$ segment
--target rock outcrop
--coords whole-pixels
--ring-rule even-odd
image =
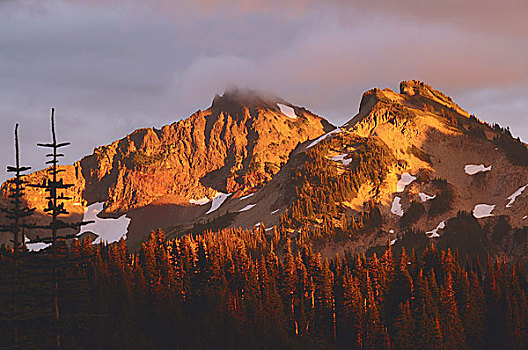
[[[319,136],[334,128],[330,123],[309,111],[278,98],[264,96],[252,91],[236,89],[230,89],[221,96],[215,96],[211,107],[203,111],[199,110],[188,118],[157,129],[148,128],[137,130],[124,138],[109,145],[96,148],[93,153],[72,165],[63,167],[65,181],[75,185],[66,193],[75,199],[66,207],[77,220],[87,205],[98,202],[104,202],[104,210],[100,215],[107,217],[117,217],[154,204],[173,205],[187,207],[185,218],[175,219],[171,225],[203,213],[206,206],[199,206],[188,203],[192,199],[211,198],[218,192],[243,194],[254,191],[268,182],[288,160],[289,153],[301,143]],[[28,187],[26,198],[29,205],[37,208],[37,213],[42,213],[45,203],[43,194]],[[28,175],[28,182],[40,183],[45,175],[45,170]],[[281,113],[281,106],[294,111],[294,115]],[[168,215],[177,218],[182,216],[174,212]],[[129,232],[132,237],[137,233]]]
[[[306,153],[315,152],[332,161],[336,176],[335,183],[353,177],[354,173],[376,173],[377,169],[363,169],[356,160],[371,157],[367,147],[359,146],[358,138],[382,145],[389,155],[391,166],[376,175],[376,183],[367,180],[349,196],[343,195],[333,216],[333,225],[339,228],[344,219],[364,220],[365,209],[375,207],[379,212],[378,227],[362,231],[361,236],[337,245],[329,244],[326,251],[330,255],[345,249],[356,249],[360,252],[401,240],[408,231],[421,232],[421,237],[453,249],[464,248],[464,252],[505,254],[513,260],[522,258],[528,263],[528,239],[525,228],[528,216],[528,192],[524,191],[528,182],[528,148],[520,141],[512,137],[508,129],[482,122],[465,111],[444,94],[419,81],[409,81],[400,83],[400,94],[388,89],[372,89],[363,95],[358,114],[340,128],[341,132],[332,134],[313,148],[306,148]],[[483,171],[476,173],[467,170],[468,166]],[[467,222],[471,222],[472,228],[466,229]],[[304,169],[315,168],[309,163]]]

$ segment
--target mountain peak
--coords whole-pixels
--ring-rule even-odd
[[[413,96],[417,94],[425,96],[429,96],[433,95],[432,91],[436,91],[432,87],[425,83],[421,81],[417,80],[410,80],[408,81],[402,81],[399,86],[400,90],[400,94],[409,96]]]
[[[97,215],[115,218],[125,214],[131,219],[127,236],[131,243],[138,242],[152,229],[159,227],[174,229],[178,225],[190,225],[193,220],[208,216],[207,221],[211,216],[208,210],[222,198],[237,198],[244,194],[253,193],[267,184],[281,169],[298,145],[317,138],[335,128],[329,122],[305,109],[291,104],[277,97],[247,89],[229,88],[220,96],[215,96],[211,108],[195,113],[190,117],[165,126],[161,130],[143,129],[135,131],[123,138],[101,147],[72,166],[64,166],[64,179],[76,185],[69,189],[67,195],[76,201],[66,208],[76,220],[83,214],[84,204],[104,203],[104,210]],[[42,210],[47,204],[36,191],[28,188],[25,198],[30,206],[37,208],[36,214],[44,220],[47,214]],[[27,175],[36,183],[40,183],[43,172]],[[7,198],[0,188],[0,202]],[[285,104],[290,110],[281,111]],[[37,233],[28,233],[30,239]],[[5,242],[0,234],[0,244]],[[214,213],[214,217],[218,218],[219,211]]]
[[[365,92],[362,97],[358,114],[343,126],[348,129],[352,127],[361,128],[359,124],[365,124],[363,127],[365,132],[370,132],[371,128],[379,123],[383,119],[388,118],[389,114],[385,115],[387,111],[386,109],[389,105],[393,115],[395,110],[400,111],[406,110],[411,113],[401,115],[410,115],[416,112],[430,112],[439,116],[445,116],[454,113],[464,117],[469,117],[469,114],[454,102],[450,97],[439,91],[434,89],[430,85],[418,80],[401,81],[399,88],[399,94],[387,88],[382,90],[378,88],[371,89]]]
[[[451,109],[455,111],[459,114],[464,116],[469,117],[469,114],[454,102],[451,98],[440,91],[434,89],[429,85],[421,81],[417,80],[411,80],[409,81],[402,81],[400,84],[400,94],[407,98],[411,100],[421,100],[424,102],[443,105],[446,108]],[[425,98],[427,100],[422,100]]]
[[[226,89],[225,92],[221,95],[216,94],[211,105],[211,109],[231,110],[233,108],[241,109],[241,107],[245,107],[249,109],[264,108],[275,110],[277,109],[277,103],[286,103],[283,99],[277,97],[270,94],[245,88],[241,88],[234,86]]]

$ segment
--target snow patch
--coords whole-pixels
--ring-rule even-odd
[[[28,237],[24,236],[24,241],[26,244],[27,249],[32,252],[37,252],[50,246],[51,246],[51,243],[42,243],[44,242],[38,243],[26,243],[30,241],[30,240]]]
[[[477,165],[471,164],[469,164],[464,167],[466,174],[470,175],[474,175],[480,172],[486,172],[491,170],[492,168],[491,164],[489,167],[485,167],[484,164]]]
[[[392,203],[392,205],[391,212],[394,214],[399,216],[403,216],[404,214],[400,201],[401,201],[401,198],[399,197],[395,197]]]
[[[132,220],[124,215],[118,218],[101,218],[97,216],[104,208],[104,202],[97,202],[85,208],[83,221],[94,221],[96,222],[82,227],[78,235],[80,235],[85,232],[92,231],[98,235],[97,239],[92,244],[98,244],[104,241],[105,242],[110,243],[118,241],[122,238],[126,238],[129,223]]]
[[[210,199],[208,197],[204,197],[200,199],[191,199],[190,198],[189,203],[197,205],[204,205],[208,203],[209,203]]]
[[[349,165],[351,163],[352,159],[345,159],[346,156],[348,156],[348,154],[340,154],[342,155],[338,155],[331,158],[333,161],[340,162],[345,165]]]
[[[307,149],[311,148],[325,139],[335,133],[341,132],[341,128],[337,128],[321,136],[312,142],[307,147]]]
[[[428,195],[424,193],[419,193],[419,196],[422,201],[422,202],[426,202],[427,200],[431,200],[436,198],[436,195],[432,196]]]
[[[397,242],[397,238],[395,239],[394,239],[390,241],[390,245],[392,246]]]
[[[528,216],[524,216],[523,219],[524,221],[527,217],[528,219]]]
[[[495,206],[496,205],[481,204],[479,204],[474,207],[473,214],[474,218],[481,218],[493,216],[492,211],[494,210]]]
[[[281,112],[281,113],[290,118],[295,119],[297,118],[297,115],[295,113],[293,108],[279,103],[277,105],[279,108]]]
[[[417,178],[407,173],[403,173],[401,176],[401,177],[397,184],[397,192],[403,192],[406,186],[412,183]]]
[[[518,196],[522,194],[522,193],[528,186],[528,184],[518,189],[517,191],[507,198],[508,200],[509,198],[509,203],[507,204],[506,205],[507,208],[511,207],[515,201]]]
[[[219,192],[217,192],[213,198],[212,201],[211,208],[205,213],[206,215],[211,213],[217,210],[231,194],[227,194]]]
[[[242,209],[238,211],[241,212],[246,211],[251,209],[255,206],[257,205],[255,204],[251,204],[247,205]]]
[[[438,233],[438,231],[445,228],[445,221],[443,221],[439,223],[439,224],[436,228],[431,231],[426,232],[427,235],[429,235],[429,238],[437,238],[441,236]]]
[[[262,225],[262,222],[258,222],[258,223],[254,225],[254,227],[258,227],[256,228],[260,227],[261,223]]]
[[[280,209],[277,209],[273,211],[272,210],[271,215],[273,215],[280,211]]]
[[[392,228],[390,231],[389,229],[389,233],[393,234],[395,232]]]
[[[239,198],[239,200],[244,200],[248,198],[249,198],[255,194],[256,193],[252,193],[250,194]]]

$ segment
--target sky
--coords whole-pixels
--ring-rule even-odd
[[[209,107],[214,95],[233,85],[274,94],[323,116],[336,125],[344,124],[357,113],[362,92],[375,87],[397,89],[401,80],[419,79],[448,94],[462,107],[483,120],[510,127],[514,135],[528,141],[528,10],[527,0],[445,0],[441,1],[407,0],[271,0],[0,0],[0,146],[0,167],[13,164],[12,133],[16,122],[20,123],[22,162],[36,169],[44,168],[44,150],[37,150],[35,143],[50,140],[49,125],[50,108],[55,106],[59,139],[73,143],[66,153],[65,163],[71,163],[92,152],[95,147],[110,143],[141,127],[159,127],[187,117],[197,110]],[[0,180],[8,176],[0,169]]]

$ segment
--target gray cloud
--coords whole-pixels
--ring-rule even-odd
[[[184,77],[183,89],[190,102],[197,95],[196,101],[205,99],[209,87],[217,90],[232,82],[247,86],[253,86],[277,93],[296,102],[308,104],[336,122],[344,122],[356,112],[361,93],[367,89],[378,86],[388,86],[396,87],[399,81],[412,78],[422,79],[447,92],[455,97],[466,92],[492,87],[497,88],[526,85],[528,74],[528,49],[518,49],[518,42],[501,38],[494,41],[489,36],[471,32],[462,33],[448,29],[426,28],[410,25],[403,26],[396,22],[382,25],[363,23],[356,29],[351,31],[332,25],[317,28],[317,32],[300,39],[293,45],[260,59],[243,58],[238,56],[222,55],[195,60]],[[513,55],[504,55],[504,52],[517,52]]]
[[[10,150],[12,129],[16,120],[21,123],[24,158],[35,167],[43,167],[42,155],[33,145],[48,138],[49,107],[57,107],[59,133],[74,142],[65,161],[71,162],[92,151],[93,147],[110,142],[140,127],[160,126],[187,116],[199,108],[206,108],[214,95],[232,84],[267,91],[309,108],[340,125],[356,113],[362,92],[373,87],[397,87],[400,80],[416,78],[424,80],[450,95],[464,107],[486,120],[512,126],[515,133],[528,140],[528,130],[522,122],[527,105],[528,79],[528,48],[521,44],[528,35],[526,2],[507,1],[498,6],[490,0],[457,2],[451,0],[433,3],[411,0],[394,2],[356,1],[351,6],[349,1],[318,2],[301,0],[257,2],[245,0],[197,1],[175,1],[104,0],[92,1],[68,0],[31,1],[25,0],[0,1],[0,141]],[[12,163],[9,151],[0,154],[0,164]]]

